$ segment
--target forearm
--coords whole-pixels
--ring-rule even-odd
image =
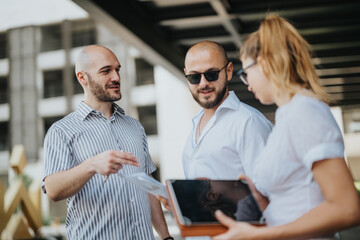
[[[163,239],[170,236],[168,229],[161,206],[161,205],[157,198],[151,194],[149,194],[150,204],[151,208],[152,224],[159,235],[161,239]]]
[[[353,180],[343,158],[336,158],[315,162],[312,169],[315,179],[320,187],[325,199],[323,203],[322,203],[293,222],[274,229],[279,236],[275,239],[297,239],[301,237],[329,234],[352,226],[360,223],[360,208],[359,199],[353,183]]]
[[[343,207],[333,203],[325,202],[291,223],[275,227],[265,227],[256,232],[254,239],[302,239],[306,239],[311,237],[320,236],[331,234],[339,230],[350,227],[355,224],[359,224],[359,216],[355,209],[354,211],[347,207]]]
[[[71,169],[63,171],[57,172],[46,177],[44,181],[45,183],[45,187],[48,197],[54,201],[58,201],[72,196],[81,190],[81,189],[96,172],[90,167],[88,162],[86,161]]]

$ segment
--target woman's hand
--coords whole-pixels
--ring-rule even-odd
[[[252,239],[253,236],[257,229],[257,227],[253,226],[250,224],[243,222],[238,222],[229,217],[224,214],[219,210],[218,209],[215,213],[216,218],[220,221],[219,222],[228,228],[228,231],[220,235],[218,235],[212,238],[212,240],[229,240],[234,239],[238,240],[247,239]]]
[[[264,211],[268,205],[269,203],[269,199],[263,195],[258,191],[253,183],[249,177],[244,175],[240,175],[238,179],[240,180],[244,180],[247,182],[250,189],[253,195],[259,206],[261,211]]]

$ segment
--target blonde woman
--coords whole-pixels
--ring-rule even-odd
[[[344,160],[344,145],[341,133],[331,113],[328,104],[328,96],[320,84],[311,60],[310,47],[291,24],[281,17],[270,15],[262,23],[259,29],[251,35],[244,43],[240,52],[241,60],[245,68],[237,72],[248,88],[262,104],[275,104],[279,107],[276,112],[276,123],[268,139],[264,149],[257,159],[252,180],[257,188],[256,195],[267,223],[267,227],[255,227],[247,223],[234,221],[218,211],[216,215],[220,222],[229,228],[227,232],[214,238],[215,240],[228,239],[307,239],[315,238],[334,239],[334,232],[347,228],[360,223],[360,210],[359,199],[350,173]]]

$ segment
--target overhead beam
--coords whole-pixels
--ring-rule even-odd
[[[233,37],[227,36],[218,36],[214,37],[208,37],[196,38],[186,39],[178,40],[177,42],[184,45],[192,45],[200,41],[204,40],[208,40],[217,42],[221,44],[228,43],[233,43],[232,38]]]
[[[325,86],[338,85],[345,85],[349,84],[352,85],[356,84],[360,84],[359,79],[358,77],[341,77],[339,78],[321,78],[320,80],[321,84]]]
[[[338,63],[349,62],[360,61],[360,55],[357,55],[353,56],[345,56],[333,57],[317,58],[313,58],[313,63],[316,65],[325,64]]]
[[[177,19],[165,20],[159,22],[160,25],[170,27],[177,30],[188,29],[203,27],[215,26],[220,24],[220,23],[229,19],[231,20],[236,18],[236,16],[234,15],[222,16],[215,15],[217,16],[209,16],[193,17]]]
[[[349,3],[347,4],[342,4],[338,6],[316,6],[318,7],[312,6],[307,7],[292,9],[280,10],[276,10],[268,12],[261,10],[251,13],[239,13],[238,12],[237,17],[244,21],[260,21],[266,17],[269,13],[276,13],[283,17],[288,18],[302,17],[312,15],[324,14],[324,13],[328,14],[333,13],[345,12],[350,9],[356,9],[359,5],[359,3],[355,4],[353,3]]]
[[[316,51],[326,50],[337,49],[352,48],[356,48],[360,47],[360,42],[339,42],[335,43],[329,43],[313,44],[311,45],[313,50]]]
[[[145,59],[154,64],[158,64],[164,67],[174,74],[179,77],[183,75],[181,71],[183,67],[184,56],[180,49],[170,43],[163,32],[153,24],[142,11],[133,4],[139,4],[135,1],[121,1],[121,7],[115,8],[113,2],[109,1],[91,0],[72,0],[76,3],[90,14],[95,21],[102,23],[108,27],[124,41],[141,51]]]
[[[353,74],[360,73],[360,67],[350,67],[346,68],[341,68],[323,69],[316,69],[316,73],[320,76],[329,76],[333,75],[348,74]]]
[[[325,88],[327,92],[331,94],[334,93],[342,93],[347,94],[349,92],[356,92],[360,93],[360,84],[356,84],[358,85],[352,85],[334,86],[326,86]]]
[[[242,44],[241,38],[239,32],[236,30],[239,29],[239,26],[234,26],[233,22],[231,21],[231,17],[226,9],[231,7],[227,1],[228,0],[220,0],[214,1],[216,0],[210,0],[210,3],[213,8],[220,17],[220,19],[225,19],[221,21],[221,22],[226,30],[228,31],[234,43],[238,49],[240,49]]]
[[[210,0],[138,0],[141,2],[152,2],[158,6],[161,7],[167,7],[183,5],[197,4],[200,3],[208,2]]]

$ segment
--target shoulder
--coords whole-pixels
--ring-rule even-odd
[[[290,131],[297,136],[307,136],[311,138],[319,138],[323,139],[329,137],[341,137],[341,132],[335,119],[331,112],[330,107],[323,102],[317,99],[310,97],[302,95],[296,95],[287,107],[285,111],[281,112],[282,117],[282,125],[287,125]]]
[[[319,121],[321,122],[323,121],[327,122],[333,119],[332,112],[331,114],[330,108],[327,104],[319,100],[312,97],[297,94],[292,100],[286,110],[288,116],[292,120],[297,122],[305,120],[310,120],[315,123]]]
[[[254,108],[240,101],[239,100],[235,106],[234,104],[232,108],[226,108],[222,110],[221,114],[219,114],[224,128],[230,128],[232,132],[237,133],[249,132],[254,133],[261,133],[267,136],[271,132],[273,125],[261,112]]]
[[[236,112],[237,115],[242,118],[247,122],[251,122],[259,124],[263,124],[267,126],[272,127],[272,123],[258,110],[253,107],[239,101],[238,108]]]
[[[79,121],[76,115],[76,112],[73,112],[60,119],[54,123],[53,123],[49,129],[50,130],[58,129],[62,129],[64,130],[70,127],[75,124],[76,124],[77,121]]]
[[[69,138],[70,135],[72,135],[72,132],[77,131],[82,123],[81,119],[77,116],[76,112],[72,112],[61,119],[52,124],[48,130],[46,134],[46,138],[54,137],[55,135],[59,136],[63,138]]]

